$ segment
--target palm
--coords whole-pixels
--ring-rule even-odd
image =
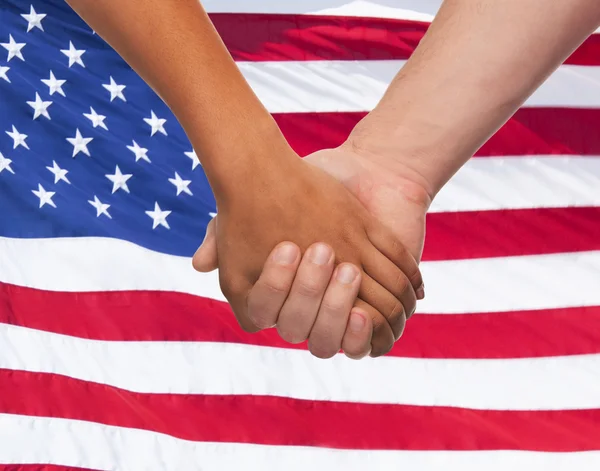
[[[305,157],[305,160],[327,172],[343,183],[357,198],[377,220],[389,227],[410,251],[418,262],[422,254],[425,232],[425,219],[429,198],[423,190],[397,172],[393,172],[372,160],[344,147],[322,150]]]

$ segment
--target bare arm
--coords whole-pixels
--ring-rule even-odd
[[[68,4],[127,61],[167,104],[179,120],[195,148],[215,192],[225,185],[236,185],[236,174],[243,174],[260,159],[275,157],[275,152],[264,152],[265,143],[285,145],[284,139],[273,120],[244,79],[198,0],[119,0],[117,9],[114,0],[67,0]]]
[[[395,78],[378,106],[354,129],[349,142],[399,166],[400,170],[425,187],[430,197],[434,196],[453,175],[514,113],[535,90],[600,24],[600,0],[446,0],[421,43],[406,65]]]
[[[417,290],[422,283],[416,262],[387,228],[372,217],[342,184],[315,167],[303,162],[288,145],[275,122],[246,82],[218,35],[199,0],[118,0],[118,8],[115,0],[67,0],[77,13],[119,53],[163,99],[179,120],[198,154],[215,195],[219,214],[218,223],[213,225],[221,288],[243,327],[252,331],[273,326],[286,297],[281,298],[282,289],[266,289],[267,297],[276,298],[279,309],[265,309],[262,296],[252,295],[252,290],[270,253],[277,244],[287,240],[296,243],[300,250],[285,251],[277,258],[293,281],[295,270],[290,269],[304,251],[320,240],[332,247],[322,261],[332,269],[341,262],[348,262],[345,283],[351,299],[341,317],[324,308],[312,317],[302,316],[306,307],[319,307],[319,299],[302,300],[289,315],[293,325],[286,333],[291,338],[303,340],[309,337],[312,353],[322,357],[332,356],[343,346],[345,352],[355,357],[367,354],[380,355],[388,351],[402,331],[406,316],[414,311]],[[349,310],[354,302],[364,313],[365,323],[360,338],[353,333],[345,334]],[[206,269],[195,257],[195,267]],[[312,286],[305,286],[303,291],[314,293]]]

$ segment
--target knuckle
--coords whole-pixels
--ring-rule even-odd
[[[372,348],[370,355],[372,357],[378,357],[387,354],[392,348],[395,341],[394,336],[390,328],[385,321],[384,321],[374,323],[374,328],[371,346]]]
[[[289,290],[287,286],[264,283],[261,285],[255,285],[250,294],[248,301],[248,316],[255,325],[263,329],[271,327],[275,325],[281,307],[282,301],[286,297]]]
[[[405,273],[412,287],[413,286],[416,290],[423,282],[423,278],[420,270],[418,266],[415,263],[415,267],[409,273]]]
[[[363,358],[370,353],[371,347],[370,345],[347,345],[344,343],[341,345],[345,355],[349,358],[354,360],[358,360]]]
[[[341,297],[325,297],[321,303],[321,311],[330,315],[332,314],[336,315],[345,314],[349,312],[350,308]]]
[[[396,300],[392,308],[389,312],[387,319],[394,335],[394,340],[397,340],[401,336],[406,320],[405,310],[404,307],[400,301]]]
[[[323,288],[318,282],[318,280],[313,279],[311,280],[298,280],[293,289],[296,294],[302,297],[311,298],[317,297],[323,292]]]
[[[308,340],[308,347],[310,352],[316,357],[322,359],[327,359],[332,357],[340,351],[341,347],[341,340],[335,340],[333,335],[327,330],[321,328],[321,332],[312,332]]]
[[[228,300],[234,299],[240,296],[243,292],[243,284],[238,278],[234,276],[226,270],[219,271],[219,281],[220,287],[223,293]]]
[[[261,330],[263,330],[249,320],[243,320],[239,318],[238,317],[238,322],[242,330],[247,333],[255,333]]]
[[[275,323],[276,317],[276,312],[275,314],[265,309],[258,309],[254,308],[251,310],[249,309],[248,315],[248,319],[250,323],[251,323],[259,329],[264,329],[272,327]]]
[[[257,332],[261,330],[251,319],[240,313],[234,309],[234,314],[237,320],[240,327],[244,332],[249,333],[253,333]]]
[[[417,306],[416,301],[416,300],[411,299],[411,300],[405,307],[405,315],[407,319],[413,316],[416,311]]]
[[[396,293],[401,294],[405,292],[410,286],[410,284],[408,278],[401,272],[399,273],[398,273],[394,282],[394,288]]]
[[[370,355],[370,356],[374,358],[378,357],[383,356],[390,352],[394,344],[393,342],[380,342],[372,345],[372,349]]]
[[[390,323],[397,322],[400,318],[404,316],[405,312],[403,304],[399,301],[400,300],[395,299],[387,317],[387,318]]]
[[[411,305],[409,310],[407,310],[406,317],[407,321],[409,319],[415,314],[416,310],[416,303],[415,303]]]
[[[309,341],[309,350],[312,355],[320,359],[329,359],[336,355],[339,349],[335,349],[330,347],[325,346],[316,344],[311,344]]]
[[[308,336],[308,332],[303,328],[299,326],[293,327],[294,326],[283,325],[277,324],[277,330],[281,338],[285,341],[292,344],[298,344],[304,342]]]
[[[288,294],[290,289],[290,283],[286,280],[279,277],[267,277],[259,283],[264,291],[263,296],[268,297],[273,296],[279,298]]]

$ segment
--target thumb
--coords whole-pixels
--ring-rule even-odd
[[[215,216],[209,223],[207,227],[205,238],[193,257],[192,262],[194,269],[200,272],[209,272],[218,269],[218,260],[216,238],[216,222],[217,216]]]

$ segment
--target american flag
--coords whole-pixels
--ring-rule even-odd
[[[428,217],[426,245],[422,265],[428,295],[389,356],[353,362],[340,355],[326,362],[312,357],[304,346],[287,345],[272,330],[253,335],[241,332],[219,289],[217,275],[194,273],[190,259],[216,209],[202,166],[172,113],[108,45],[60,0],[1,0],[0,19],[0,471],[88,469],[107,470],[402,470],[598,470],[600,464],[600,35],[593,35],[568,59],[441,192]],[[372,108],[425,33],[440,0],[204,0],[204,4],[247,80],[274,116],[292,146],[302,155],[341,143],[355,124]]]

